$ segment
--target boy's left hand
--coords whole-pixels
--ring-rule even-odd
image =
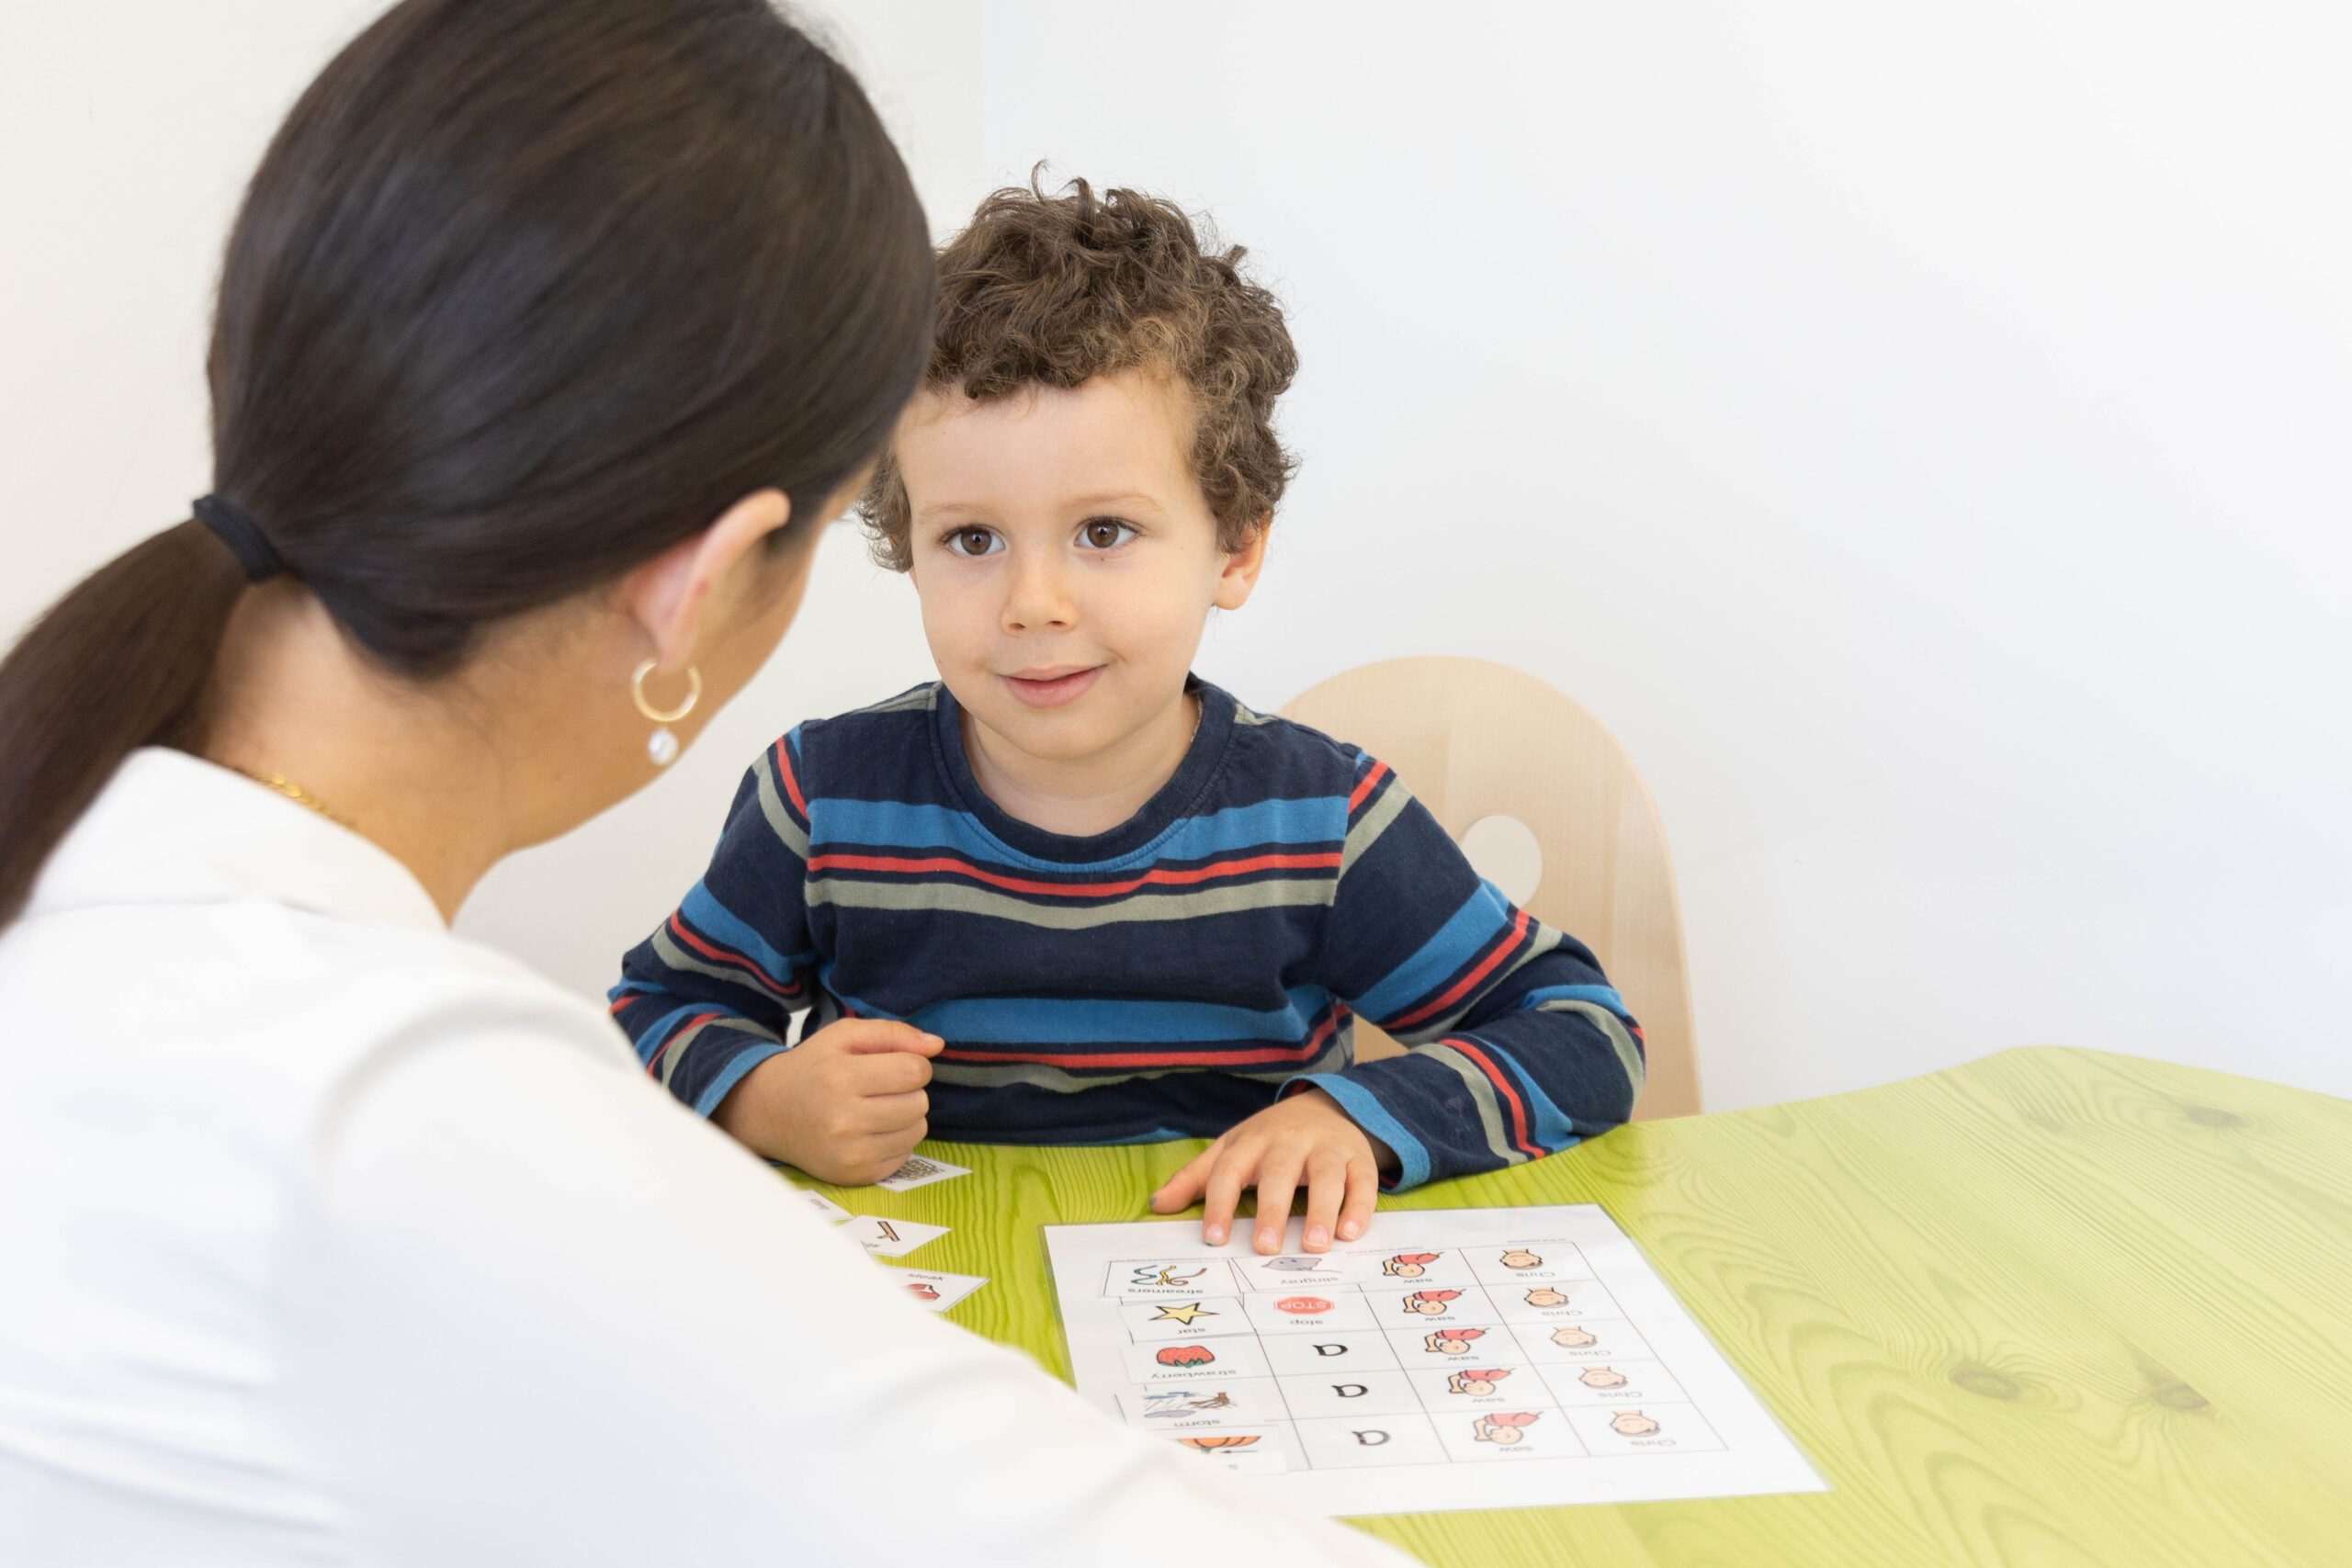
[[[1152,1211],[1166,1214],[1204,1200],[1203,1239],[1208,1245],[1222,1245],[1228,1235],[1241,1190],[1254,1185],[1258,1192],[1254,1250],[1269,1256],[1281,1248],[1295,1192],[1304,1182],[1307,1194],[1303,1246],[1309,1252],[1326,1252],[1334,1237],[1351,1242],[1362,1235],[1375,1205],[1380,1172],[1396,1168],[1396,1156],[1351,1120],[1329,1094],[1308,1088],[1239,1122],[1179,1170],[1151,1199]]]

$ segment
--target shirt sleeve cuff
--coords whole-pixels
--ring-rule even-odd
[[[1388,1145],[1397,1157],[1401,1170],[1394,1182],[1385,1179],[1381,1183],[1384,1191],[1402,1192],[1421,1185],[1430,1179],[1430,1164],[1427,1147],[1394,1118],[1368,1089],[1340,1073],[1299,1075],[1284,1081],[1276,1093],[1279,1100],[1302,1088],[1315,1088],[1329,1093],[1363,1131]]]
[[[729,1091],[754,1067],[769,1058],[783,1054],[788,1047],[779,1043],[754,1043],[737,1053],[704,1089],[692,1106],[695,1113],[707,1120],[712,1115]]]

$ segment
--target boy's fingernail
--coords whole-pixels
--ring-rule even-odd
[[[1310,1250],[1318,1250],[1328,1247],[1330,1238],[1328,1230],[1319,1224],[1307,1227],[1305,1237],[1306,1246]]]
[[[1351,1220],[1342,1222],[1339,1232],[1342,1239],[1355,1239],[1361,1230],[1356,1221]]]
[[[1204,1227],[1204,1240],[1209,1245],[1222,1245],[1227,1239],[1227,1232],[1223,1226],[1212,1224]]]

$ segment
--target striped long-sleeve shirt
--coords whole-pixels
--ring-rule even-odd
[[[905,1021],[944,1039],[930,1089],[933,1134],[978,1142],[1104,1144],[1215,1135],[1301,1085],[1319,1087],[1399,1157],[1396,1188],[1541,1157],[1624,1121],[1643,1080],[1641,1033],[1586,947],[1516,908],[1471,868],[1453,840],[1385,764],[1306,727],[1253,713],[1214,686],[1194,682],[1204,711],[1192,748],[1170,781],[1127,823],[1093,838],[1057,835],[1010,817],[980,792],[965,754],[954,697],[934,682],[868,709],[797,727],[761,754],[742,781],[708,871],[663,925],[626,956],[611,1005],[652,1075],[706,1116],[754,1065],[786,1048],[792,1014],[808,1010],[803,1034],[845,1015]],[[1355,1062],[1352,1019],[1370,1018],[1409,1047],[1404,1055]]]

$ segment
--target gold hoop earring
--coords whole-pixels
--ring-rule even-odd
[[[683,702],[672,710],[658,710],[646,698],[643,682],[657,668],[657,660],[649,658],[637,666],[631,679],[631,697],[639,714],[657,726],[647,740],[648,758],[658,767],[669,765],[679,754],[680,743],[668,725],[692,713],[702,693],[702,682],[697,667],[690,666],[686,672],[690,689]]]

